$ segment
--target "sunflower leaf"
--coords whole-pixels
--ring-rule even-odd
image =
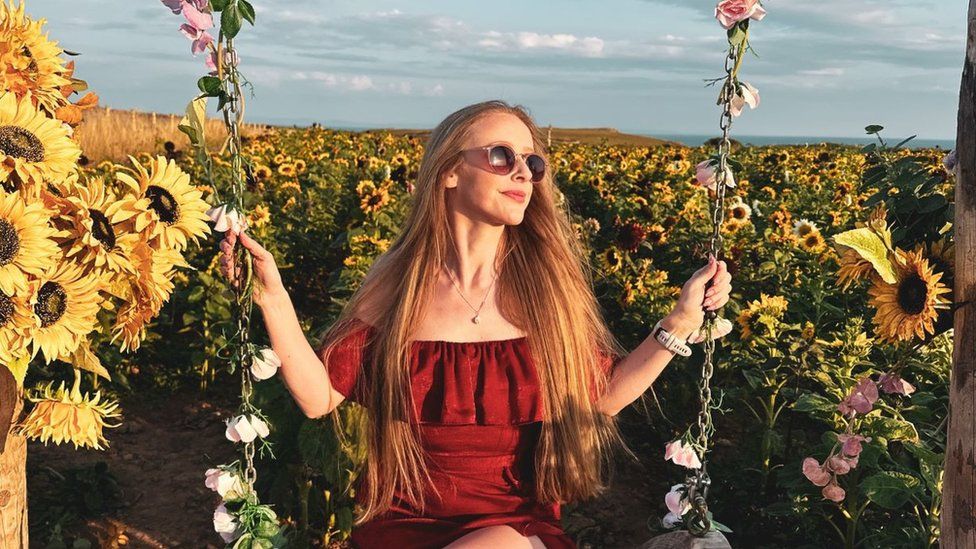
[[[866,260],[870,262],[885,282],[892,284],[897,281],[893,265],[888,257],[888,251],[882,239],[873,230],[866,228],[858,228],[834,235],[833,238],[836,243],[853,249]]]

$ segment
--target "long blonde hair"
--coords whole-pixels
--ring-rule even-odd
[[[593,275],[586,248],[577,238],[550,172],[535,186],[521,224],[506,226],[500,258],[509,252],[496,281],[501,313],[524,331],[538,372],[545,416],[537,444],[535,462],[535,497],[544,502],[572,502],[598,495],[605,490],[604,474],[615,442],[625,447],[618,431],[616,418],[597,411],[590,395],[603,395],[608,380],[599,366],[599,351],[622,356],[623,349],[607,328],[593,290]],[[432,487],[415,423],[409,377],[410,328],[422,320],[425,304],[430,303],[438,271],[451,248],[446,195],[440,176],[459,164],[461,146],[471,127],[486,114],[504,112],[519,117],[531,131],[535,151],[548,159],[545,139],[524,107],[496,100],[469,105],[449,115],[431,132],[419,168],[412,206],[394,243],[374,262],[367,276],[321,339],[319,349],[326,364],[334,344],[357,329],[354,316],[364,302],[380,304],[367,362],[361,366],[373,375],[358,377],[368,414],[367,444],[362,513],[355,524],[365,522],[388,509],[396,492],[418,508],[424,508],[424,487]]]

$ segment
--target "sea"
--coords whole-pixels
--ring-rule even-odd
[[[741,143],[749,145],[813,145],[823,143],[830,143],[852,145],[865,145],[878,142],[877,137],[872,136],[858,137],[802,136],[778,136],[732,135],[731,137]],[[673,134],[655,134],[637,133],[640,135],[679,142],[688,146],[696,147],[701,145],[707,141],[721,135]],[[906,143],[905,147],[912,148],[937,148],[952,150],[955,146],[955,139],[938,139],[917,137]],[[894,138],[883,137],[889,146],[894,146],[907,136]]]

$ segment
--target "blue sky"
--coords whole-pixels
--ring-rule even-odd
[[[495,97],[526,106],[539,124],[572,127],[608,126],[651,135],[718,133],[717,87],[705,87],[703,79],[721,77],[725,44],[724,31],[713,18],[714,1],[686,0],[522,1],[255,0],[257,27],[245,26],[238,40],[242,71],[256,87],[248,106],[248,121],[353,126],[431,127],[460,106]],[[965,47],[966,2],[962,0],[766,0],[767,17],[752,26],[752,44],[760,57],[749,55],[739,76],[760,89],[761,107],[736,119],[733,132],[743,135],[860,136],[866,124],[882,123],[891,137],[914,134],[927,138],[954,139],[959,85]],[[183,17],[171,13],[159,0],[26,0],[29,14],[48,19],[47,31],[63,48],[78,51],[77,76],[88,81],[107,107],[179,113],[196,91],[195,80],[206,72],[202,56],[193,59],[188,40],[177,31]]]

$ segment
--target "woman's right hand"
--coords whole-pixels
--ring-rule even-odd
[[[253,259],[253,284],[252,298],[255,304],[261,307],[275,299],[279,299],[287,295],[273,255],[243,231],[239,234],[231,229],[226,231],[220,245],[221,252],[220,269],[223,275],[229,279],[232,286],[237,288],[237,276],[240,270],[234,261],[234,251],[236,243],[239,239],[244,248],[249,251]]]

